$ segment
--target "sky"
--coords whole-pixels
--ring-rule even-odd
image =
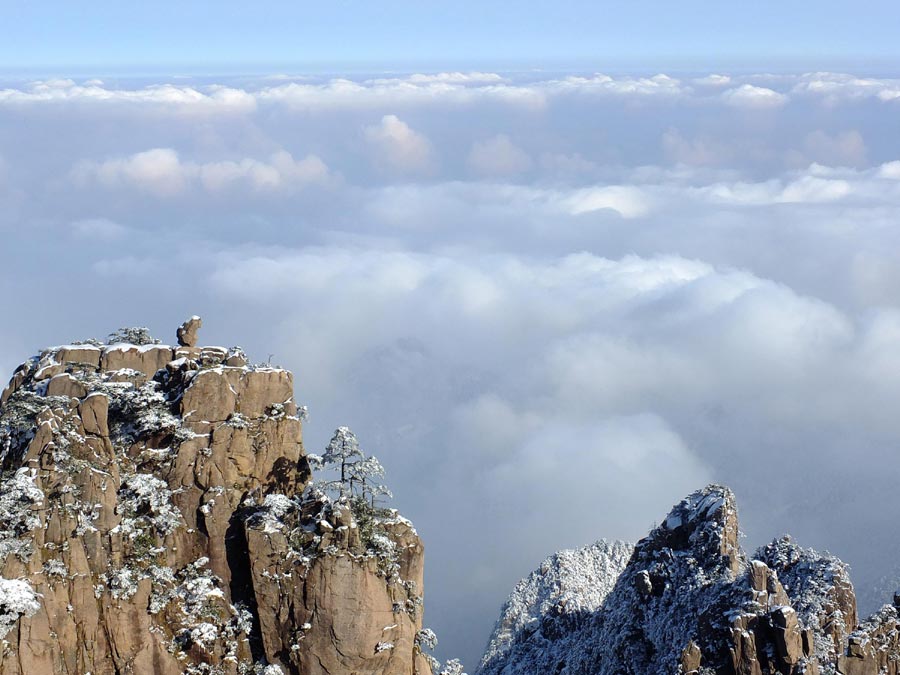
[[[255,360],[274,362],[295,371],[297,399],[311,409],[304,436],[308,451],[321,451],[336,426],[349,425],[385,466],[395,505],[414,521],[426,545],[426,623],[438,631],[440,658],[459,656],[472,669],[513,584],[553,551],[606,538],[638,539],[684,495],[714,480],[737,492],[747,549],[789,531],[801,545],[829,550],[850,563],[864,609],[885,600],[900,577],[897,529],[900,417],[900,77],[894,4],[755,3],[752,10],[709,3],[506,4],[258,5],[186,3],[180,8],[91,3],[14,3],[0,31],[0,370],[6,373],[41,348],[141,324],[166,341],[190,314],[203,315],[202,343],[243,346]]]
[[[129,69],[174,70],[238,69],[242,72],[263,66],[294,64],[367,68],[375,64],[414,67],[483,67],[517,63],[531,67],[599,63],[604,67],[671,66],[703,68],[717,66],[774,68],[891,65],[900,56],[895,27],[900,24],[900,7],[890,0],[850,3],[839,0],[760,1],[748,3],[689,0],[677,3],[660,0],[615,1],[567,0],[472,1],[390,0],[375,3],[346,0],[324,3],[288,1],[238,2],[231,0],[147,3],[97,0],[75,3],[60,0],[32,3],[4,0],[0,42],[0,63],[5,69],[51,71],[61,68],[93,69],[99,75]]]

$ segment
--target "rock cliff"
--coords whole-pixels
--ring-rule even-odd
[[[568,580],[568,596],[584,587],[591,588],[590,600],[574,612],[551,602],[540,605],[538,613],[504,634],[510,607],[521,603],[536,576],[557,578],[566,557],[550,558],[538,572],[520,583],[506,607],[479,670],[480,675],[652,675],[675,674],[787,675],[839,673],[846,675],[896,675],[900,670],[898,607],[889,605],[859,625],[855,598],[847,567],[835,557],[799,547],[788,538],[779,539],[748,556],[740,547],[735,497],[728,488],[712,485],[691,495],[675,506],[663,523],[635,546],[626,565],[609,565],[609,546],[579,552],[593,562],[582,566],[588,578]],[[609,576],[594,580],[596,570],[608,570]],[[592,587],[611,588],[598,596]]]
[[[0,400],[0,674],[241,673],[324,675],[431,675],[415,639],[421,628],[423,547],[410,523],[389,509],[358,509],[307,487],[312,474],[303,447],[291,372],[276,368],[250,365],[241,350],[196,346],[200,320],[196,316],[178,329],[178,346],[161,346],[140,330],[122,331],[107,345],[94,341],[49,349],[19,366]]]

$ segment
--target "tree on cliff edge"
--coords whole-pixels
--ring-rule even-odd
[[[384,468],[375,456],[366,456],[361,449],[358,438],[349,427],[343,426],[337,428],[322,457],[312,455],[308,456],[315,469],[332,469],[339,473],[339,479],[320,481],[318,484],[323,490],[338,494],[339,499],[360,498],[374,507],[378,496],[392,497],[390,490],[377,481],[385,475]]]

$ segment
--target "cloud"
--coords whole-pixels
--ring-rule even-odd
[[[210,191],[223,191],[235,185],[247,184],[257,191],[265,192],[302,187],[311,184],[327,184],[332,177],[326,164],[318,156],[310,155],[296,161],[291,154],[285,151],[279,151],[272,154],[268,162],[247,158],[237,161],[223,161],[198,164],[197,170],[201,184]]]
[[[105,218],[94,218],[75,221],[71,225],[72,233],[78,237],[93,240],[110,240],[119,239],[125,236],[129,232],[128,228],[124,226]]]
[[[472,146],[468,156],[468,165],[473,172],[484,176],[508,176],[522,173],[531,169],[533,165],[531,157],[505,134],[499,134],[491,138],[481,141],[476,141]]]
[[[313,410],[304,432],[308,450],[322,448],[334,426],[348,423],[384,462],[400,508],[414,519],[429,549],[426,621],[439,630],[446,653],[475,656],[510,585],[555,548],[585,544],[598,536],[637,538],[687,491],[713,479],[737,489],[750,546],[774,535],[773,522],[802,541],[849,558],[859,589],[894,565],[900,545],[874,534],[894,527],[891,511],[870,508],[897,492],[891,449],[897,447],[900,347],[900,180],[890,80],[816,74],[690,78],[531,73],[416,73],[342,77],[188,79],[147,85],[120,80],[8,85],[0,99],[6,169],[0,179],[0,228],[8,255],[1,271],[3,316],[33,315],[35,300],[71,288],[101,304],[57,303],[44,320],[0,326],[0,360],[12,366],[38,346],[106,332],[126,323],[149,324],[164,339],[185,316],[202,313],[208,342],[242,343],[257,360],[269,355],[297,372],[297,396]],[[797,491],[797,475],[814,489]],[[778,499],[759,499],[761,485]]]
[[[762,206],[789,203],[814,203],[835,201],[850,196],[854,191],[851,183],[842,179],[823,178],[811,175],[802,175],[796,179],[786,182],[775,180],[758,183],[746,183],[740,182],[715,184],[694,189],[692,193],[706,201],[717,203],[730,203],[749,206]]]
[[[841,102],[873,98],[881,101],[888,102],[900,99],[900,79],[892,78],[868,78],[838,73],[818,72],[801,76],[793,87],[793,92],[803,95],[810,95],[820,97],[830,104],[836,104]]]
[[[402,84],[406,83],[423,84],[439,83],[458,84],[493,84],[507,82],[506,78],[496,73],[474,71],[470,72],[464,72],[454,71],[428,74],[416,73],[403,78],[382,78],[369,81],[378,84]]]
[[[755,86],[750,84],[743,84],[738,87],[728,89],[721,94],[721,99],[730,106],[762,109],[779,108],[788,102],[788,96],[768,88]]]
[[[246,186],[256,191],[265,192],[302,187],[309,184],[329,182],[330,176],[328,168],[315,154],[296,161],[287,151],[276,152],[266,162],[250,158],[201,163],[182,160],[177,152],[170,148],[157,148],[125,157],[99,161],[82,161],[73,168],[71,174],[76,183],[83,186],[95,182],[106,188],[130,187],[163,198],[175,197],[187,191],[197,182],[208,191],[219,192],[235,186]]]
[[[794,152],[789,155],[790,161],[797,165],[807,165],[811,163],[816,163],[832,166],[864,167],[867,163],[868,150],[862,135],[858,130],[852,130],[831,134],[821,130],[816,130],[806,135],[803,144],[803,152]]]
[[[716,87],[728,86],[732,81],[731,77],[727,75],[717,74],[712,74],[691,80],[696,84],[701,86]]]
[[[153,85],[138,89],[109,89],[99,80],[89,80],[80,86],[70,79],[54,79],[34,82],[21,89],[0,89],[0,104],[22,105],[27,104],[68,103],[88,103],[107,106],[113,104],[150,105],[177,111],[197,110],[201,111],[242,112],[252,112],[256,106],[255,96],[241,89],[216,85],[198,88],[168,84]]]
[[[736,148],[724,142],[708,138],[699,138],[691,139],[685,138],[677,129],[669,128],[663,135],[661,141],[663,151],[668,159],[673,162],[695,166],[716,166],[727,162],[734,157]]]
[[[374,152],[374,160],[376,164],[401,173],[428,174],[434,170],[436,162],[432,145],[426,137],[412,129],[395,115],[385,115],[379,124],[364,128],[364,138]]]
[[[546,87],[551,91],[560,92],[642,97],[653,96],[675,97],[680,96],[689,92],[678,79],[661,73],[651,77],[614,77],[598,73],[591,77],[575,76],[569,76],[559,80],[551,80]]]
[[[889,162],[882,165],[878,168],[877,175],[880,177],[900,180],[900,161],[896,161]]]
[[[78,183],[86,183],[94,180],[104,186],[110,188],[126,184],[160,197],[170,197],[182,192],[186,189],[191,175],[194,171],[193,167],[183,165],[176,150],[168,148],[158,148],[140,152],[125,158],[111,159],[98,163],[84,162],[73,169],[73,176]]]
[[[495,101],[500,103],[528,108],[542,108],[546,102],[546,97],[539,87],[507,85],[500,80],[476,83],[451,79],[430,79],[419,76],[408,78],[378,79],[362,81],[339,78],[323,83],[290,83],[261,89],[254,94],[257,102],[262,105],[285,105],[294,109],[312,110],[323,109],[364,109],[381,106],[396,109],[400,106],[425,105],[470,105],[484,101]]]
[[[563,204],[566,211],[574,216],[606,209],[614,211],[625,218],[636,218],[646,215],[651,209],[651,199],[647,193],[633,186],[606,186],[581,189],[563,199]]]
[[[548,152],[541,155],[539,162],[542,169],[554,176],[568,176],[590,174],[595,173],[599,167],[596,163],[585,158],[579,153],[552,153]]]

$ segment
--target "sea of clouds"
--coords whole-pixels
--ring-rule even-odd
[[[259,361],[269,360],[295,370],[298,399],[311,407],[305,437],[309,451],[321,450],[335,427],[347,423],[386,466],[396,505],[414,520],[427,546],[426,622],[441,636],[440,656],[462,656],[472,669],[511,585],[552,551],[607,538],[639,539],[681,496],[713,480],[736,489],[748,549],[788,531],[803,545],[828,549],[851,563],[865,610],[884,600],[900,570],[896,519],[900,495],[900,80],[829,73],[789,75],[646,75],[531,73],[459,73],[132,79],[0,81],[0,316],[0,371],[7,372],[41,346],[105,334],[123,325],[145,324],[166,340],[190,313],[204,316],[203,343],[241,344]]]

